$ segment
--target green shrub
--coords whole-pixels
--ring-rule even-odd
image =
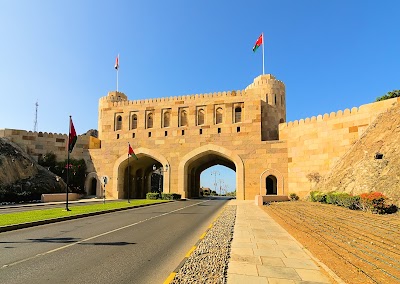
[[[161,195],[161,199],[166,200],[176,200],[181,199],[181,194],[173,193],[162,193]]]
[[[336,205],[338,204],[338,200],[340,199],[340,193],[338,192],[328,192],[326,195],[326,203]]]
[[[345,207],[352,210],[356,210],[360,209],[360,197],[358,196],[353,196],[347,193],[342,193],[338,201],[338,205],[341,206]]]
[[[173,200],[177,200],[181,199],[181,194],[173,193],[172,194],[172,198]]]
[[[325,203],[326,201],[326,194],[322,192],[316,191],[311,191],[310,193],[311,201],[316,202],[320,202]]]
[[[150,192],[146,194],[146,199],[155,200],[159,198],[159,193],[156,193]]]
[[[295,193],[290,193],[289,197],[291,201],[294,201],[299,200],[299,196]]]

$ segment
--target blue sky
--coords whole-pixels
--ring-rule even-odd
[[[243,89],[262,73],[262,50],[252,53],[252,46],[262,31],[265,37],[265,73],[271,73],[286,84],[287,120],[291,121],[365,104],[393,89],[400,89],[400,25],[398,19],[400,1],[338,0],[222,1],[209,0],[195,1],[176,0],[164,1],[107,1],[47,0],[25,1],[0,0],[0,83],[1,89],[0,128],[34,130],[35,101],[39,102],[38,131],[68,133],[68,116],[72,115],[77,133],[83,133],[90,129],[97,129],[97,113],[98,99],[116,88],[116,73],[113,67],[116,55],[120,54],[119,88],[130,100]],[[204,178],[204,186],[213,187],[214,180]],[[225,178],[233,175],[220,168]],[[203,176],[212,176],[208,170]],[[235,183],[228,185],[232,191]]]

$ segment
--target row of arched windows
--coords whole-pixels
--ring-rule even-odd
[[[188,126],[188,116],[187,111],[183,109],[184,110],[180,110],[179,114],[178,127],[184,126]],[[162,127],[170,127],[171,115],[171,110],[167,110],[163,112],[162,121]],[[197,112],[197,120],[196,125],[205,125],[205,110],[201,107]],[[234,123],[242,122],[242,106],[238,106],[234,108]],[[215,124],[219,124],[223,123],[223,108],[218,107],[215,112]],[[146,128],[153,128],[154,126],[153,120],[154,114],[150,112],[146,114]],[[138,129],[138,114],[132,114],[130,120],[131,118],[130,125],[130,129]],[[115,121],[115,130],[122,130],[122,115],[118,114]]]

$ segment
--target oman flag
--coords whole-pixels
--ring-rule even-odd
[[[72,123],[72,119],[70,116],[70,127],[69,134],[68,149],[69,153],[71,153],[77,140],[77,137],[73,122]]]
[[[137,161],[138,159],[138,158],[135,154],[132,148],[128,142],[128,158],[130,154],[130,156],[133,156]]]
[[[258,48],[259,47],[260,47],[262,43],[263,45],[263,34],[261,34],[257,40],[253,48],[253,52],[255,52]]]

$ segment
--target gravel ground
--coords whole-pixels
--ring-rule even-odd
[[[210,283],[214,284],[221,283],[226,283],[226,275],[228,267],[228,263],[236,216],[236,206],[229,205],[225,207],[221,214],[213,224],[211,228],[207,231],[206,236],[201,240],[196,248],[193,252],[187,259],[177,273],[171,283]]]

